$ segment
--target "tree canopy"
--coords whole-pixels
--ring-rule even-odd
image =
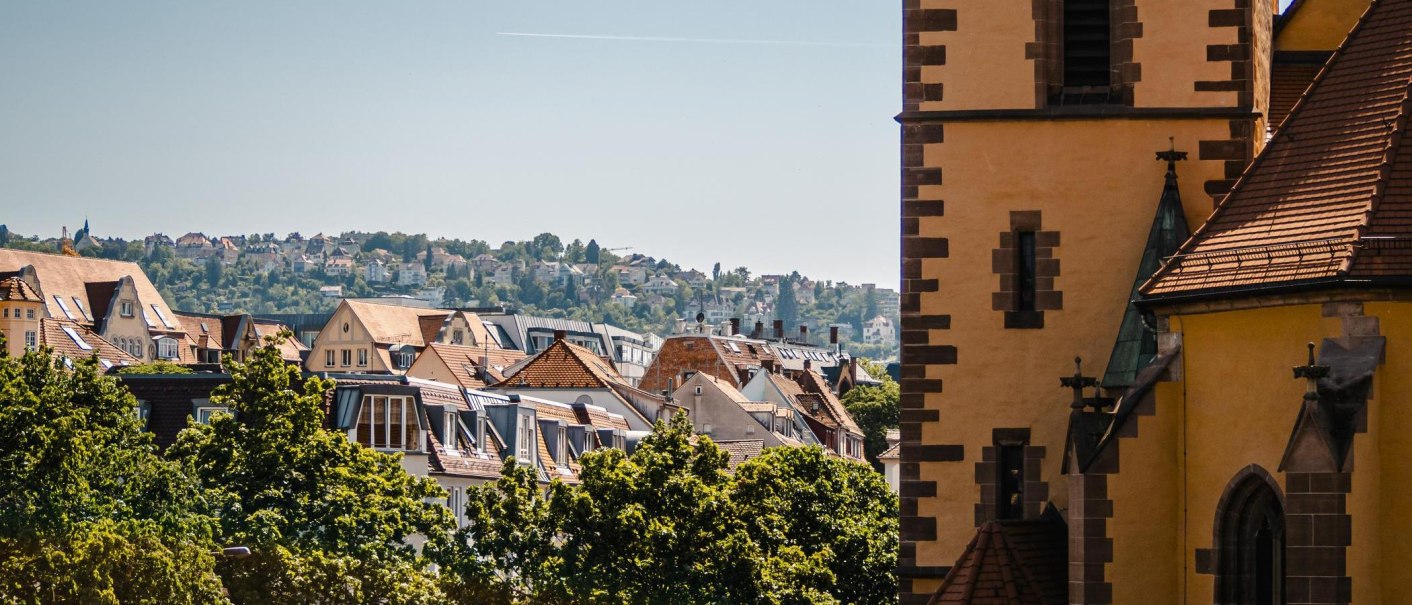
[[[232,414],[216,414],[207,425],[194,425],[182,432],[169,454],[189,467],[220,516],[218,535],[224,543],[250,546],[253,553],[249,558],[222,560],[217,569],[236,603],[418,603],[434,601],[440,596],[422,555],[407,540],[418,535],[438,539],[451,531],[450,513],[435,500],[446,496],[433,480],[410,476],[400,465],[398,457],[368,449],[338,432],[323,428],[323,403],[333,384],[317,377],[302,378],[298,367],[284,363],[274,346],[265,346],[243,363],[228,361],[233,382],[218,388],[211,397],[212,405],[228,407]]]
[[[186,478],[179,464],[159,458],[150,434],[142,432],[137,401],[113,378],[99,374],[96,360],[58,361],[47,348],[15,358],[0,354],[0,603],[221,603],[220,583],[213,571],[214,520],[206,514],[197,486]]]

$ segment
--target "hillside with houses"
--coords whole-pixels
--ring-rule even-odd
[[[497,246],[479,240],[431,239],[422,234],[343,232],[336,236],[289,234],[210,235],[195,231],[175,237],[159,233],[133,240],[95,235],[86,223],[71,234],[65,229],[55,237],[17,234],[0,225],[0,247],[56,252],[69,245],[81,256],[130,261],[141,266],[163,297],[179,309],[202,313],[329,314],[342,299],[395,298],[411,306],[505,310],[524,314],[608,324],[641,333],[668,335],[682,331],[700,315],[706,324],[721,326],[736,318],[744,326],[783,324],[793,338],[819,344],[833,344],[856,355],[876,359],[896,357],[899,295],[894,288],[820,280],[801,275],[755,275],[747,268],[690,268],[628,249],[603,247],[593,240],[565,242],[548,232],[527,241],[507,241]]]

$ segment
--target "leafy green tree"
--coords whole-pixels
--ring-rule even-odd
[[[427,603],[440,598],[424,557],[407,542],[413,535],[442,540],[452,527],[448,510],[433,500],[446,496],[433,480],[413,477],[401,468],[398,456],[377,452],[349,440],[344,434],[323,428],[323,404],[333,382],[314,377],[304,380],[298,368],[284,362],[272,344],[257,349],[246,363],[229,362],[233,381],[212,393],[211,404],[228,407],[234,414],[217,414],[208,425],[195,425],[183,431],[169,454],[187,465],[205,488],[207,498],[219,509],[221,538],[226,542],[250,546],[253,556],[222,561],[217,568],[236,603]]]
[[[780,447],[770,449],[737,468],[731,499],[751,526],[751,535],[761,544],[766,558],[779,557],[786,549],[798,548],[805,557],[815,557],[828,573],[815,573],[809,587],[839,602],[859,605],[897,603],[894,569],[898,550],[898,503],[882,476],[866,465],[827,455],[821,448]]]
[[[134,374],[138,375],[153,374],[191,374],[195,372],[191,368],[164,360],[153,360],[155,361],[140,364],[125,366],[118,369],[118,374]]]
[[[900,417],[900,391],[899,386],[880,364],[871,363],[866,360],[860,360],[869,373],[883,382],[877,386],[858,386],[848,391],[841,400],[847,410],[865,434],[865,457],[878,467],[876,458],[888,448],[886,437],[886,430],[899,427]]]
[[[584,263],[585,246],[580,239],[575,239],[565,248],[564,261],[572,264]]]
[[[208,287],[213,288],[219,287],[224,272],[224,268],[218,257],[212,256],[206,262],[204,266],[205,270],[205,280]]]
[[[503,466],[501,478],[495,482],[468,490],[465,511],[468,525],[458,531],[453,540],[431,553],[441,566],[442,585],[447,596],[456,603],[496,605],[544,601],[548,594],[563,594],[557,574],[560,563],[554,541],[558,526],[550,511],[545,491],[538,485],[536,469],[508,458]]]
[[[591,239],[586,248],[585,253],[586,262],[595,265],[600,264],[601,258],[601,250],[599,244],[593,239]]]
[[[555,260],[559,258],[564,251],[564,247],[559,237],[551,233],[541,233],[533,238],[530,244],[536,259],[541,260]]]
[[[142,431],[135,410],[139,403],[113,378],[100,374],[95,358],[66,363],[53,360],[48,348],[15,358],[0,354],[0,603],[223,603],[219,580],[213,571],[213,519],[203,514],[197,486],[184,475],[181,466],[158,456],[150,434]]]
[[[787,277],[778,283],[779,293],[776,308],[776,317],[784,322],[785,327],[795,326],[799,318],[799,306],[794,289],[794,278]]]

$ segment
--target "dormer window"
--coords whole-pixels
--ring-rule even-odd
[[[522,414],[518,416],[519,422],[517,437],[517,444],[516,455],[520,463],[525,464],[529,464],[531,459],[530,455],[532,444],[535,440],[535,431],[534,420],[531,416]]]
[[[158,358],[166,360],[174,360],[179,358],[178,343],[175,338],[163,336],[157,340],[157,354]]]
[[[569,451],[566,427],[561,426],[558,430],[557,444],[555,456],[557,464],[563,466],[567,465],[569,457],[568,451]]]
[[[447,450],[457,450],[457,415],[453,412],[446,412],[444,415],[443,428],[444,426],[442,443]]]
[[[379,449],[392,449],[414,451],[422,451],[420,427],[418,423],[414,400],[410,397],[364,396],[357,429],[357,441],[366,446]]]

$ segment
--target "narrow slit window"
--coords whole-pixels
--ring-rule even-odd
[[[1022,445],[1000,445],[999,450],[999,474],[997,488],[997,518],[1002,519],[1019,519],[1024,517],[1023,495],[1024,475],[1024,454]]]
[[[1063,41],[1064,87],[1106,87],[1111,85],[1111,16],[1109,0],[1064,0],[1063,19]]]
[[[1021,231],[1016,234],[1016,311],[1031,312],[1036,310],[1036,244],[1035,231]]]

